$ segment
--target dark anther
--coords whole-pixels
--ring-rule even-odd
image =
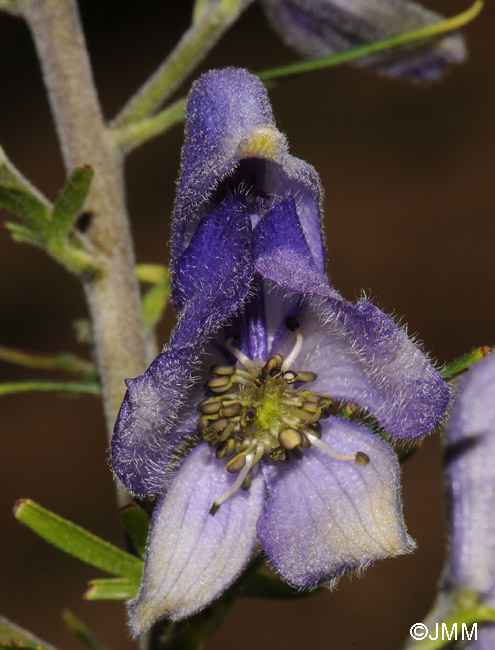
[[[256,417],[256,409],[253,407],[248,407],[243,413],[241,417],[240,423],[242,427],[245,427],[254,422]]]
[[[202,437],[204,441],[210,442],[217,441],[218,439],[217,433],[213,428],[209,427],[202,432]]]
[[[229,423],[228,419],[226,418],[220,418],[222,419],[215,420],[211,422],[211,428],[218,432],[222,432],[226,427]]]
[[[261,373],[256,377],[255,382],[256,386],[260,387],[264,384],[265,378],[263,374]]]
[[[355,456],[355,462],[360,465],[364,466],[368,464],[370,459],[368,455],[363,452],[359,451],[358,451]]]
[[[297,381],[302,382],[311,382],[315,381],[317,377],[316,373],[309,371],[298,371],[297,374]]]
[[[266,363],[263,368],[263,373],[266,377],[269,375],[273,377],[278,375],[272,375],[272,371],[276,368],[279,373],[284,361],[283,357],[279,354],[276,354],[269,359]]]
[[[216,503],[213,503],[209,511],[209,514],[214,515],[216,514],[220,507],[220,505]]]
[[[297,447],[303,443],[303,435],[300,431],[296,429],[289,428],[279,433],[278,439],[280,444],[284,449],[288,450],[292,450]]]
[[[298,445],[294,449],[293,448],[291,452],[295,457],[295,458],[299,460],[303,458],[304,454],[302,447]]]
[[[231,365],[215,365],[210,369],[210,373],[217,376],[232,376],[235,372],[235,367]]]
[[[242,409],[242,405],[239,401],[235,403],[230,405],[222,408],[220,412],[221,417],[229,418],[237,416],[241,413]]]
[[[200,408],[203,414],[213,414],[217,413],[221,410],[222,406],[220,402],[216,401],[216,402],[212,401],[210,402],[204,403],[200,405]]]
[[[285,323],[288,329],[292,331],[296,331],[295,330],[300,328],[300,325],[298,321],[295,317],[291,316],[287,316]]]
[[[84,211],[78,217],[75,225],[77,230],[82,234],[86,233],[90,226],[95,216],[93,212],[89,211]]]
[[[310,431],[310,432],[318,438],[321,438],[322,431],[322,427],[320,422],[314,422],[309,425]]]
[[[250,470],[244,479],[244,480],[241,485],[241,489],[244,490],[248,490],[251,484],[252,478],[252,471]]]
[[[286,453],[284,448],[280,446],[279,446],[270,451],[270,458],[275,461],[281,461],[285,460],[286,456]]]
[[[270,377],[275,378],[277,378],[281,376],[282,375],[282,371],[281,368],[276,366],[276,367],[271,368],[271,369],[269,372]]]

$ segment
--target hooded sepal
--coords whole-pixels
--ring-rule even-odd
[[[200,222],[228,196],[245,195],[248,199],[254,225],[257,211],[263,211],[274,197],[284,197],[289,194],[297,197],[299,218],[306,238],[319,269],[324,270],[324,255],[320,218],[321,187],[317,173],[312,166],[290,155],[284,135],[277,130],[265,88],[257,77],[242,69],[227,68],[208,72],[194,83],[188,99],[186,113],[186,134],[174,214],[172,248],[172,287],[175,304],[179,309],[187,297],[181,289],[178,271],[182,254],[189,244]]]

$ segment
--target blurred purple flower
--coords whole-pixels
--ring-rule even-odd
[[[441,16],[424,8],[420,4],[406,0],[261,0],[269,21],[286,43],[307,57],[320,57],[418,29],[442,20]],[[377,72],[411,81],[428,82],[440,77],[449,63],[462,63],[466,57],[466,49],[461,35],[448,35],[436,41],[390,53],[374,55],[358,60],[354,65],[373,69]]]
[[[129,382],[112,443],[112,461],[116,474],[132,492],[143,495],[163,494],[154,514],[141,591],[130,607],[132,630],[139,635],[161,616],[179,620],[206,606],[233,582],[260,545],[285,581],[308,589],[324,582],[334,583],[344,572],[362,569],[376,559],[408,552],[414,547],[402,520],[398,463],[394,452],[376,435],[358,425],[329,414],[332,399],[350,401],[370,412],[389,433],[402,439],[423,436],[440,421],[449,400],[448,386],[400,327],[365,299],[355,305],[345,301],[327,281],[320,218],[321,189],[315,169],[288,154],[285,139],[275,126],[270,104],[260,80],[243,70],[227,69],[208,73],[195,83],[188,100],[185,143],[175,209],[172,248],[173,295],[179,318],[168,345],[143,375]]]
[[[467,592],[476,595],[482,603],[495,608],[495,377],[495,354],[492,353],[470,368],[459,384],[447,432],[446,470],[450,531],[450,542],[442,588],[444,597],[449,594],[452,601]],[[493,650],[495,646],[495,625],[489,624],[478,629],[477,641],[472,641],[468,647],[479,650]]]

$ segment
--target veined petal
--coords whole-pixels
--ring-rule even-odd
[[[488,599],[490,605],[495,606],[495,522],[494,518],[495,488],[494,460],[495,456],[495,354],[491,354],[470,368],[460,381],[447,431],[446,468],[450,525],[450,544],[446,569],[444,573],[444,586],[448,589],[467,589],[476,591],[484,600]]]
[[[399,467],[395,454],[376,436],[354,424],[332,417],[325,424],[322,441],[338,452],[354,455],[360,450],[369,456],[369,464],[361,466],[352,461],[336,460],[315,446],[306,450],[303,459],[284,465],[264,465],[269,495],[267,506],[258,524],[259,538],[272,564],[288,582],[300,587],[311,588],[328,581],[334,581],[347,571],[363,569],[374,560],[409,552],[414,548],[414,543],[406,533],[401,512]]]
[[[334,295],[340,297],[329,285],[325,273],[316,264],[303,232],[297,212],[294,198],[290,196],[275,204],[263,217],[253,231],[253,258],[255,267],[262,277],[268,278],[284,288],[299,292],[313,291],[325,295]]]
[[[450,394],[449,387],[427,358],[409,338],[404,330],[377,308],[364,299],[356,305],[343,301],[309,298],[299,317],[304,340],[297,362],[303,367],[311,367],[318,376],[311,388],[335,398],[354,402],[365,408],[394,436],[411,438],[425,435],[440,421],[448,405]]]
[[[127,382],[128,389],[118,415],[111,444],[112,465],[117,476],[127,488],[136,494],[153,495],[161,491],[166,480],[168,471],[168,464],[180,439],[189,433],[195,431],[197,418],[196,409],[187,406],[188,399],[191,395],[193,380],[193,372],[200,362],[201,346],[196,345],[171,348],[169,345],[162,354],[158,356],[143,375]],[[185,402],[190,415],[184,424],[180,416]],[[199,401],[199,395],[197,400],[191,399],[192,403]]]
[[[246,206],[238,199],[231,197],[210,212],[199,225],[190,243],[177,263],[175,280],[178,294],[182,298],[176,308],[183,311],[178,325],[172,336],[171,341],[173,345],[204,339],[206,333],[216,329],[235,313],[247,295],[253,274],[250,246],[251,238],[250,221]]]
[[[407,0],[262,0],[268,20],[288,45],[309,57],[323,56],[394,36],[432,24],[441,20],[441,16],[424,8],[420,4]],[[374,55],[357,61],[354,65],[370,68],[380,73],[417,82],[426,82],[434,80],[442,74],[449,63],[462,63],[466,57],[466,49],[461,35],[448,35],[434,42],[412,47],[393,53]]]
[[[238,193],[239,188],[248,195],[263,196],[267,201],[290,194],[297,196],[299,216],[306,239],[319,268],[324,269],[324,252],[321,233],[320,213],[321,189],[318,176],[313,167],[289,154],[284,136],[276,128],[270,104],[264,87],[258,78],[243,69],[227,68],[208,72],[196,81],[189,96],[186,112],[186,137],[182,155],[182,162],[175,208],[172,247],[173,286],[174,300],[178,300],[177,269],[182,254],[189,244],[199,223],[225,195]]]
[[[200,443],[181,465],[169,489],[155,511],[148,546],[141,589],[137,597],[130,605],[130,623],[135,636],[142,634],[158,619],[165,616],[173,620],[182,619],[205,607],[235,580],[251,556],[256,540],[256,523],[263,505],[265,490],[263,476],[254,475],[249,492],[238,491],[227,500],[213,517],[209,512],[212,503],[231,485],[236,478],[225,470],[224,463],[218,460],[206,443]]]
[[[112,463],[117,475],[127,488],[138,494],[154,494],[161,491],[169,471],[168,465],[180,440],[193,432],[196,428],[197,416],[191,427],[191,410],[196,415],[195,407],[201,398],[197,388],[197,373],[204,361],[204,351],[207,343],[238,309],[248,293],[253,272],[250,249],[250,230],[249,217],[240,204],[227,201],[211,213],[201,224],[184,254],[179,277],[184,286],[188,287],[188,300],[183,306],[178,323],[167,346],[142,376],[127,381],[128,389],[119,413],[112,441]]]

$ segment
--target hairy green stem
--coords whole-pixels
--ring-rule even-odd
[[[123,127],[113,129],[114,136],[117,144],[123,152],[128,153],[145,142],[165,132],[183,120],[186,100],[181,98],[154,116],[135,122]]]
[[[242,12],[254,0],[216,0],[203,7],[199,19],[186,31],[176,47],[165,61],[134,95],[113,122],[116,127],[121,127],[141,120],[153,114],[167,99],[185,78],[206,55],[230,26],[235,22]]]
[[[128,220],[124,202],[121,157],[113,138],[105,126],[95,88],[75,0],[25,0],[23,12],[33,36],[39,58],[68,173],[80,165],[90,165],[94,172],[94,179],[84,209],[92,215],[87,237],[104,258],[104,270],[94,278],[85,278],[84,285],[93,324],[97,360],[102,386],[108,433],[110,436],[125,389],[124,378],[139,375],[146,367],[145,338],[141,322],[138,288],[134,272],[134,258]]]

